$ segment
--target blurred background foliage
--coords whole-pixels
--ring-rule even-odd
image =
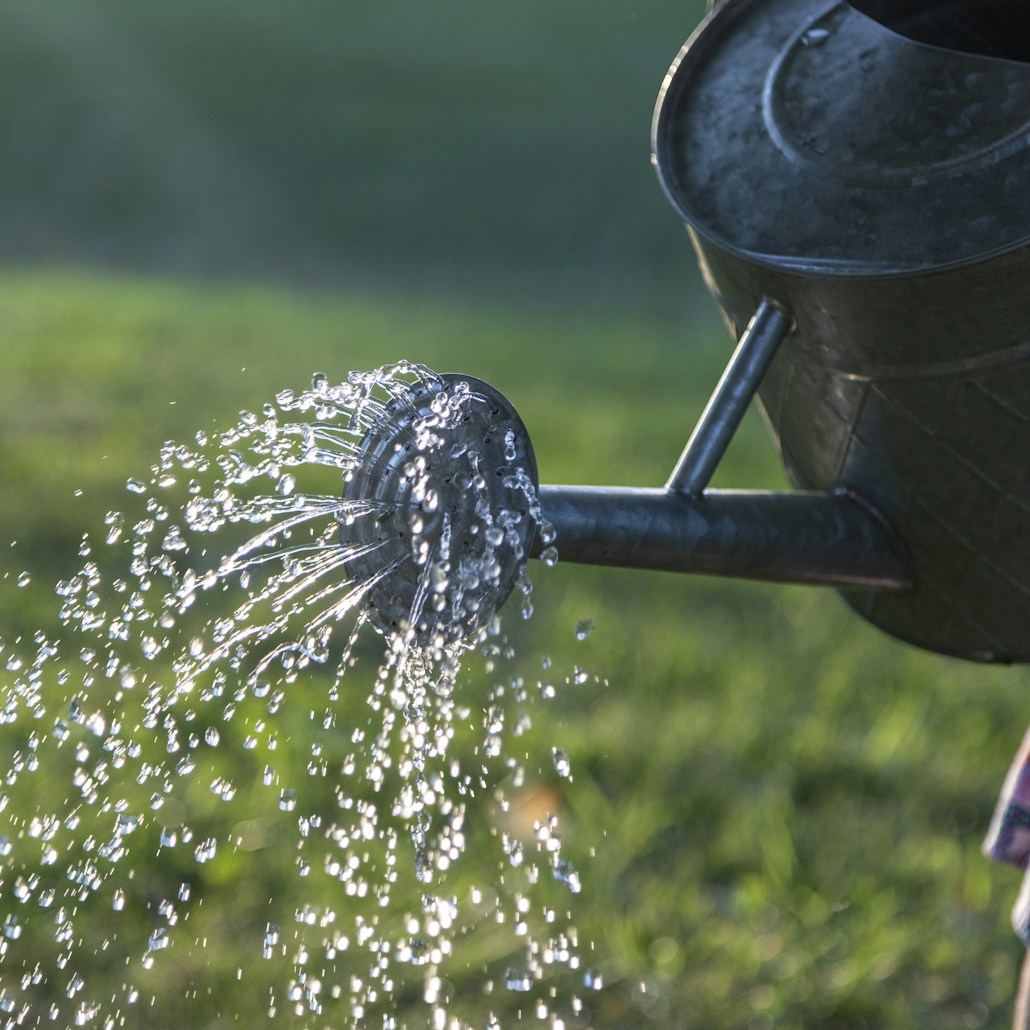
[[[703,4],[651,0],[628,9],[599,7],[583,1],[483,6],[449,0],[439,5],[400,0],[387,11],[367,2],[308,0],[298,9],[277,0],[185,0],[165,5],[134,0],[75,1],[65,4],[12,4],[0,49],[4,154],[0,175],[0,253],[18,261],[73,262],[223,279],[261,277],[305,286],[437,294],[534,306],[575,300],[675,310],[689,256],[647,165],[649,118],[661,76],[703,10]]]
[[[163,441],[222,426],[320,369],[334,378],[403,357],[486,378],[510,397],[531,430],[544,482],[662,483],[724,362],[728,342],[699,283],[688,241],[648,168],[649,117],[662,74],[703,13],[702,2],[472,4],[464,0],[375,4],[361,0],[175,0],[10,0],[0,41],[0,259],[0,636],[13,641],[40,626],[57,633],[52,583],[78,566],[80,541],[125,501],[125,479],[147,471]],[[557,671],[583,665],[593,678],[532,709],[540,754],[557,744],[569,751],[574,779],[559,782],[545,763],[529,772],[560,816],[583,882],[575,919],[607,986],[588,997],[582,1023],[600,1027],[1004,1027],[1020,954],[1006,921],[1019,876],[979,857],[994,797],[1030,713],[1023,670],[987,669],[911,651],[859,622],[829,592],[565,567],[534,570],[537,617],[510,630],[530,663],[546,653]],[[217,947],[172,949],[153,977],[154,1006],[125,1016],[127,1026],[286,1024],[247,977],[272,899],[286,912],[311,894],[264,836],[254,863],[205,866],[201,923]],[[782,486],[773,451],[753,416],[732,446],[717,486]],[[509,1025],[533,1024],[515,995],[492,1000]],[[401,992],[397,1017],[421,1027],[424,1008]],[[302,771],[310,752],[297,742],[277,759]],[[63,790],[67,780],[44,768],[36,790]],[[491,956],[470,955],[465,995]],[[309,731],[300,683],[296,741]],[[579,642],[573,628],[588,617],[597,631]],[[156,862],[139,876],[180,878]],[[116,991],[125,974],[97,963]],[[485,675],[470,658],[470,690]]]

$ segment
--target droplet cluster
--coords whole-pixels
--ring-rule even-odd
[[[553,531],[542,522],[529,477],[510,474],[520,511],[482,511],[476,566],[440,554],[441,536],[422,535],[425,511],[412,511],[402,557],[367,527],[398,516],[388,497],[341,496],[341,482],[368,472],[363,444],[416,385],[434,384],[434,373],[408,362],[332,382],[318,374],[307,391],[286,391],[224,432],[200,432],[187,444],[167,443],[147,475],[129,479],[127,510],[108,513],[97,541],[83,540],[81,569],[58,584],[62,637],[0,642],[5,671],[0,702],[0,1016],[5,1026],[134,1026],[174,996],[185,1025],[220,1016],[219,986],[236,980],[267,999],[267,1014],[313,1026],[404,1026],[406,1017],[431,1027],[496,1026],[517,995],[519,1017],[560,1028],[582,1023],[581,994],[601,979],[584,967],[571,911],[581,875],[564,853],[557,800],[527,781],[532,705],[554,696],[554,686],[526,679],[497,615],[479,620],[471,639],[443,629],[426,641],[415,633],[418,611],[387,634],[370,632],[369,598],[403,560],[417,568],[412,606],[454,591],[448,577],[481,577],[510,543],[516,518],[532,519],[553,565]],[[234,910],[232,885],[259,873],[274,883],[304,882],[288,896],[309,899],[287,911],[274,891],[261,912]],[[477,468],[467,438],[449,445],[447,393],[443,389],[438,421],[419,426],[422,440],[465,468]],[[433,490],[417,454],[409,457],[419,505],[433,515]],[[569,755],[551,746],[540,760],[561,780],[573,777]],[[524,616],[532,612],[531,585],[523,569],[514,589]],[[477,589],[473,579],[459,583],[463,598]],[[376,547],[392,557],[377,567]]]

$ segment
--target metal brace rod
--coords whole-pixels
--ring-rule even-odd
[[[768,298],[763,298],[739,342],[724,372],[683,451],[665,488],[683,496],[696,498],[704,491],[779,347],[793,327],[793,319],[786,310]]]

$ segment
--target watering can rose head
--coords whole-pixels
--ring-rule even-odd
[[[382,503],[378,517],[341,523],[341,544],[358,552],[349,567],[354,578],[371,584],[365,596],[370,620],[382,633],[427,646],[441,646],[472,637],[493,618],[521,575],[540,516],[535,459],[526,429],[509,402],[488,384],[469,376],[422,372],[417,379],[396,392],[362,438],[356,461],[345,477],[344,498]]]

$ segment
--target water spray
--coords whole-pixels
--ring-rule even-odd
[[[165,446],[148,482],[129,480],[140,511],[108,514],[104,547],[122,573],[112,580],[84,542],[82,570],[58,586],[66,641],[35,634],[26,656],[4,644],[11,681],[2,702],[12,750],[4,775],[4,894],[0,1007],[9,1023],[118,1026],[185,981],[164,964],[211,928],[248,935],[236,918],[203,923],[219,884],[231,900],[250,832],[260,831],[289,858],[312,887],[288,935],[274,900],[249,943],[269,971],[239,965],[236,977],[269,988],[269,1008],[323,1024],[333,1010],[354,1026],[392,1025],[415,980],[432,1025],[451,1026],[452,965],[483,981],[483,1005],[494,1007],[502,983],[523,1011],[557,1028],[584,1005],[557,977],[601,991],[604,977],[585,968],[568,898],[581,888],[552,812],[534,821],[531,836],[500,824],[497,889],[456,894],[446,876],[466,848],[466,808],[479,792],[505,812],[529,761],[521,722],[505,721],[505,703],[524,705],[528,686],[504,649],[487,642],[493,687],[481,725],[455,693],[459,657],[514,591],[526,597],[528,558],[834,586],[869,622],[920,647],[985,661],[1030,661],[1030,478],[1022,458],[1030,438],[1030,71],[1023,4],[793,0],[724,0],[676,59],[659,96],[652,155],[663,187],[685,223],[737,349],[666,483],[653,489],[541,485],[529,433],[510,403],[486,382],[402,363],[278,398],[224,433]],[[750,402],[761,405],[794,491],[711,490],[708,486]],[[388,647],[354,726],[344,685],[365,621],[383,633]],[[296,474],[331,470],[330,494],[305,493]],[[488,970],[476,935],[481,926],[503,937]],[[137,875],[137,856],[170,853],[160,875]],[[975,47],[962,41],[963,10],[976,20]],[[999,53],[983,52],[992,35],[984,12],[997,17]],[[306,691],[293,686],[315,664],[323,670]],[[569,777],[568,755],[551,749],[558,776]],[[123,995],[107,989],[108,970],[117,969]],[[64,791],[41,790],[43,774],[67,785]],[[404,865],[418,884],[405,900]],[[474,734],[464,753],[454,736]]]

